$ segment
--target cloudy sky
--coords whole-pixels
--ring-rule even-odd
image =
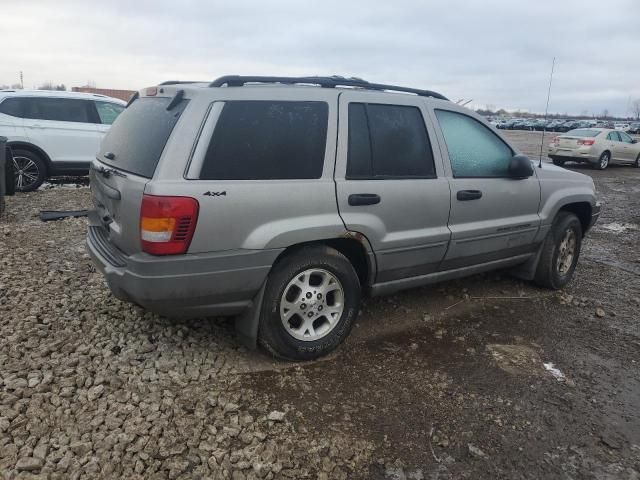
[[[223,74],[302,75],[337,74],[440,91],[451,99],[473,99],[475,104],[543,112],[552,57],[557,57],[550,111],[580,114],[584,111],[597,114],[606,109],[618,115],[628,115],[630,100],[640,98],[640,0],[547,0],[525,1],[504,0],[388,1],[308,1],[130,0],[2,0],[2,20],[0,24],[0,84],[14,84],[23,70],[25,88],[34,88],[48,81],[77,87],[91,81],[99,87],[137,89],[169,79],[212,79]]]

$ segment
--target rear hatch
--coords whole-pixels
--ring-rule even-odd
[[[93,229],[97,226],[102,229],[101,235],[107,235],[110,242],[128,255],[141,251],[139,228],[141,204],[145,186],[153,176],[165,146],[188,101],[178,96],[174,97],[144,96],[133,101],[117,119],[103,140],[100,151],[90,170],[90,180],[92,196],[96,211],[92,219]]]
[[[573,150],[585,145],[585,141],[591,142],[587,144],[592,146],[594,138],[600,134],[599,130],[587,128],[582,128],[570,131],[568,135],[562,135],[558,137],[559,141],[558,148],[569,150]]]

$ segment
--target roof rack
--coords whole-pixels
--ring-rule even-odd
[[[196,83],[207,83],[203,81],[178,81],[170,80],[160,83],[159,86],[168,85],[191,84]]]
[[[338,76],[323,77],[321,76],[299,77],[255,76],[229,75],[218,78],[209,84],[209,87],[221,87],[225,85],[232,87],[242,86],[248,83],[277,83],[290,85],[297,84],[307,84],[316,85],[326,88],[333,88],[341,86],[345,86],[356,87],[370,90],[391,91],[410,93],[422,96],[431,97],[444,100],[449,100],[439,93],[432,91],[382,84],[371,83],[362,79],[353,77],[349,78]]]

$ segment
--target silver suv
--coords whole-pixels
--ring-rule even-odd
[[[481,117],[434,92],[335,77],[252,77],[226,76],[211,83],[169,82],[138,92],[107,135],[90,172],[95,211],[90,214],[88,249],[116,297],[166,316],[238,315],[236,327],[243,342],[254,347],[257,343],[276,356],[289,359],[312,359],[331,351],[345,339],[357,318],[362,294],[377,295],[500,268],[510,268],[520,277],[549,288],[560,289],[573,277],[583,237],[596,220],[600,212],[591,178],[548,164],[536,167]]]

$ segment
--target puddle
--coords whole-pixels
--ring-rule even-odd
[[[624,233],[630,230],[634,231],[639,229],[638,225],[631,223],[625,223],[613,222],[608,224],[600,225],[598,229],[605,230],[615,233]]]

